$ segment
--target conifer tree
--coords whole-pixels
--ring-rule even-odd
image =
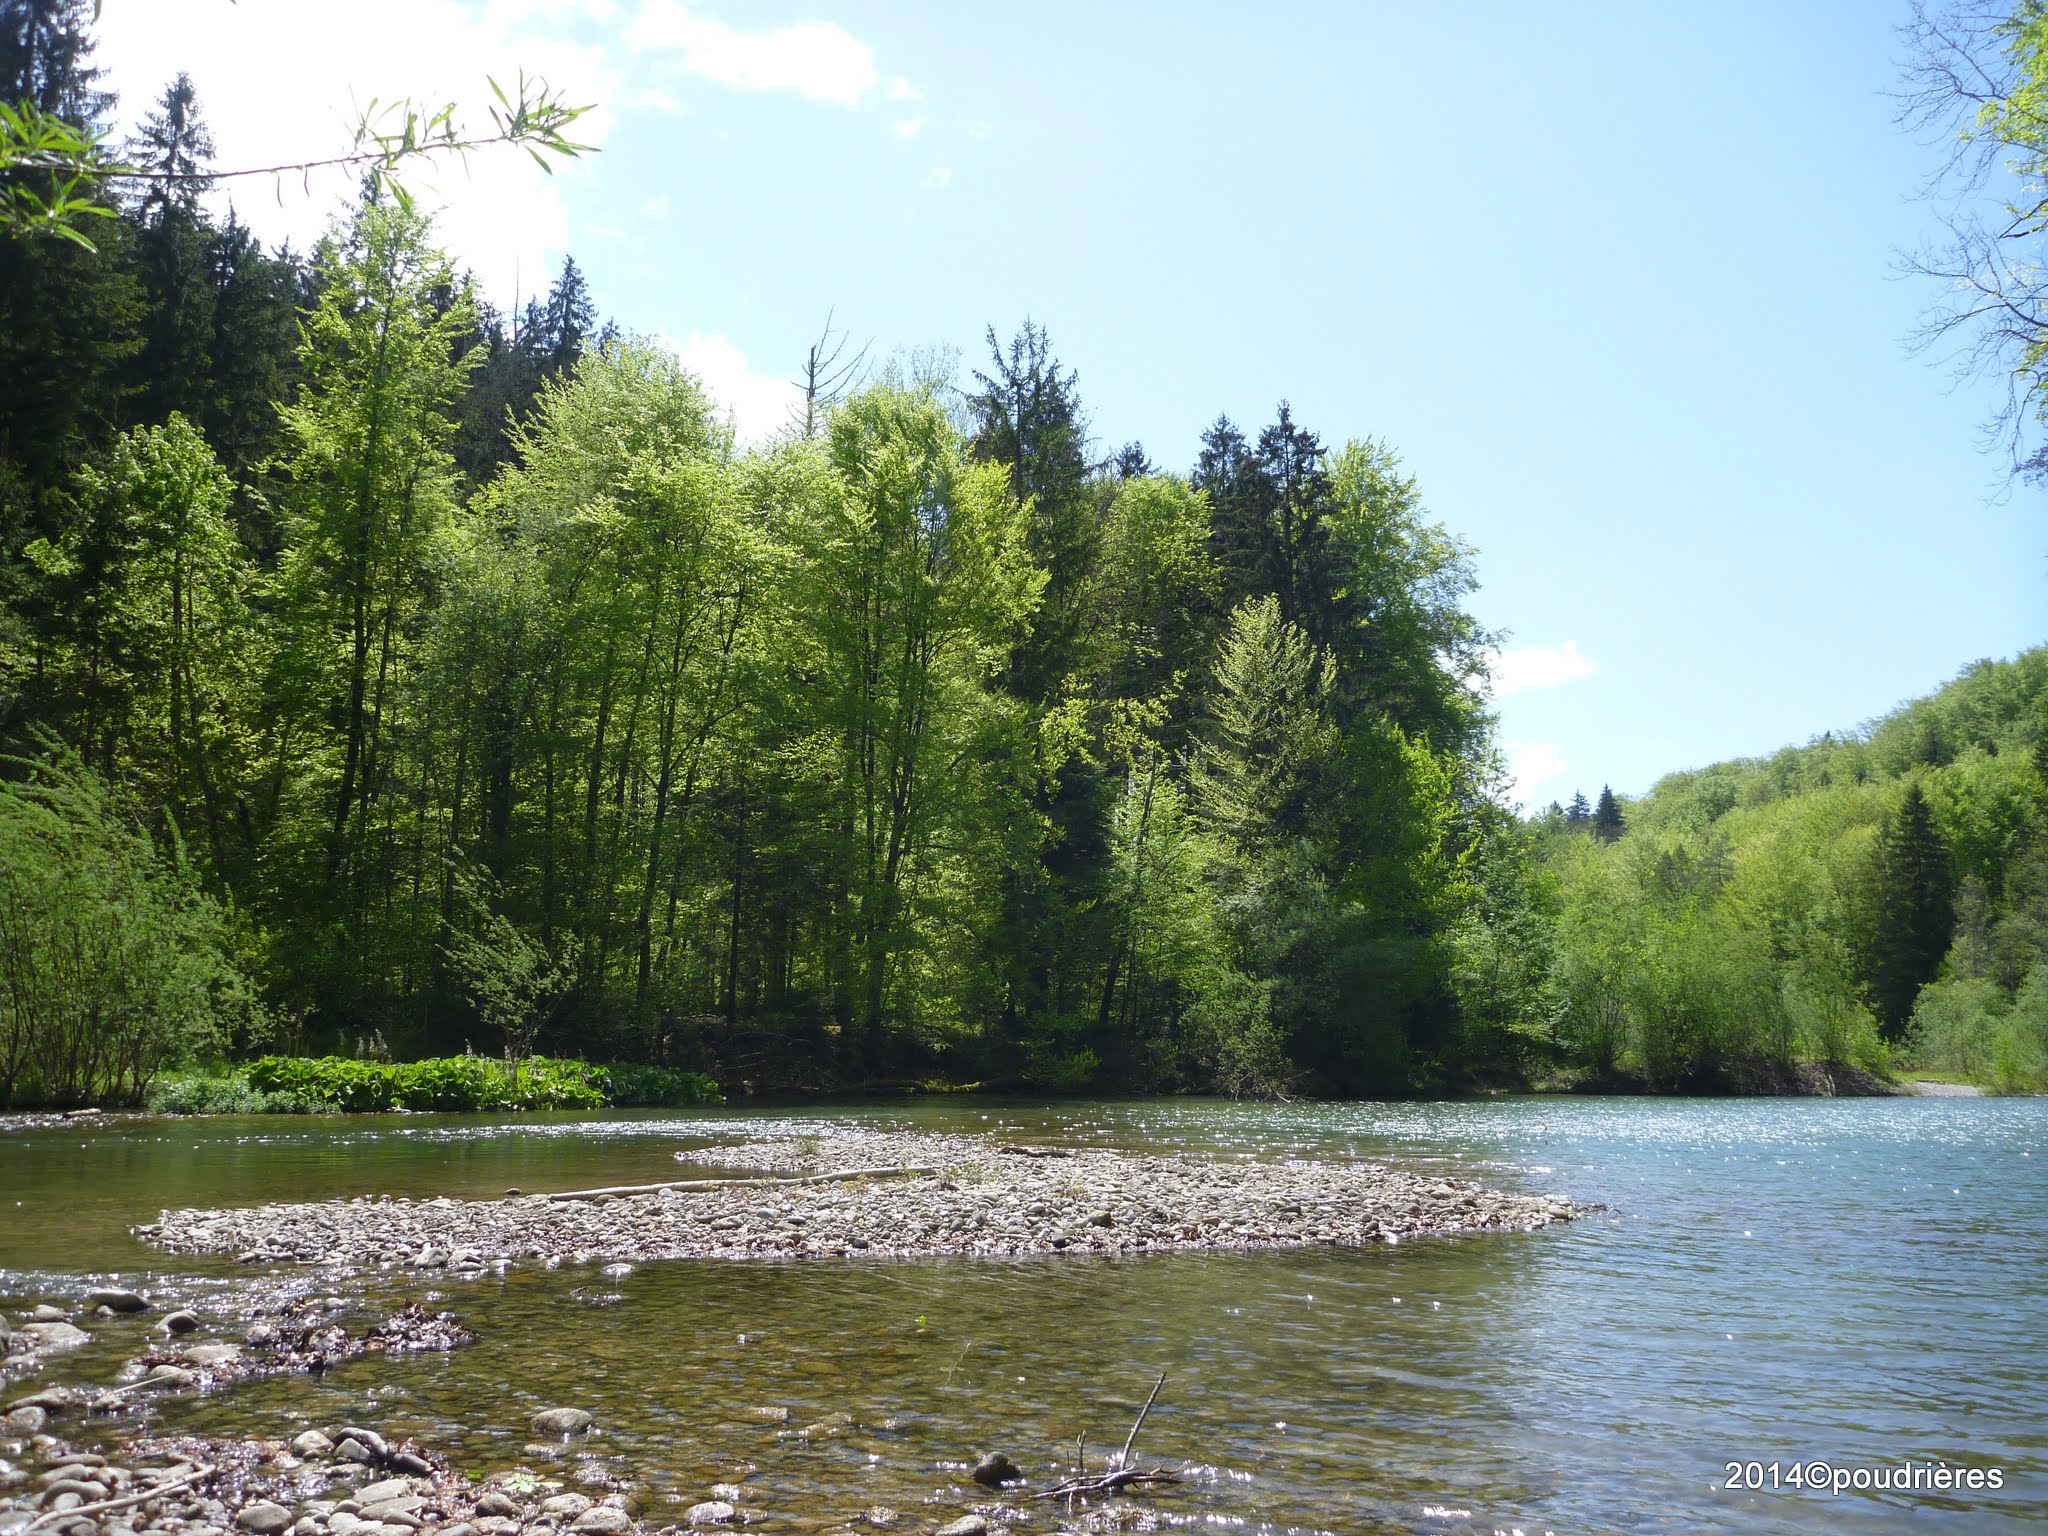
[[[1921,988],[1935,977],[1950,943],[1954,922],[1954,875],[1949,851],[1934,822],[1931,808],[1917,780],[1910,783],[1899,805],[1883,824],[1876,843],[1867,972],[1873,1009],[1888,1037],[1897,1038],[1908,1021]]]
[[[136,240],[136,263],[143,290],[142,348],[137,359],[137,390],[132,412],[142,422],[159,423],[177,411],[200,420],[212,394],[210,378],[215,331],[210,229],[198,204],[214,145],[199,111],[190,76],[181,73],[165,90],[158,107],[130,145],[129,155],[138,168],[167,179],[147,182],[138,212],[140,227]]]
[[[1605,842],[1614,842],[1621,836],[1625,828],[1619,805],[1609,786],[1604,784],[1591,818],[1591,828],[1594,835]]]

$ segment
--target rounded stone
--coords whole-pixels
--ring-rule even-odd
[[[571,1435],[585,1432],[594,1421],[594,1416],[586,1410],[564,1407],[556,1407],[542,1410],[534,1414],[530,1421],[533,1429],[539,1433],[554,1435]]]
[[[1023,1481],[1024,1474],[1005,1453],[994,1452],[983,1455],[972,1470],[971,1476],[976,1483],[993,1488],[1012,1482]]]
[[[293,1515],[282,1506],[268,1501],[259,1501],[243,1508],[234,1519],[238,1527],[257,1536],[278,1536],[293,1524]]]
[[[726,1524],[734,1520],[738,1514],[734,1504],[720,1500],[710,1500],[690,1506],[685,1515],[686,1524],[696,1527]]]

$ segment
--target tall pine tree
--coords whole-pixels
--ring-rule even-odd
[[[1897,809],[1886,820],[1877,838],[1867,971],[1873,1008],[1887,1037],[1898,1038],[1912,1014],[1920,989],[1934,978],[1950,943],[1954,921],[1954,875],[1950,852],[1933,821],[1931,809],[1917,780],[1909,785]]]

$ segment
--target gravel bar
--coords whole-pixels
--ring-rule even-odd
[[[723,1167],[782,1178],[894,1166],[937,1171],[835,1182],[666,1189],[572,1201],[531,1194],[486,1200],[369,1198],[224,1209],[174,1209],[136,1232],[171,1252],[233,1254],[245,1261],[464,1270],[536,1260],[549,1263],[688,1259],[765,1260],[1132,1253],[1364,1244],[1475,1230],[1528,1230],[1580,1214],[1562,1199],[1513,1195],[1358,1161],[1264,1160],[1141,1154],[1098,1148],[1007,1145],[994,1137],[885,1133],[829,1128],[812,1139],[765,1139],[677,1154],[703,1167],[677,1170],[677,1179],[717,1180]]]

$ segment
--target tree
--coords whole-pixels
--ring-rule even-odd
[[[1932,811],[1918,781],[1909,783],[1896,809],[1886,818],[1875,845],[1871,918],[1866,972],[1870,981],[1873,1009],[1888,1036],[1896,1038],[1912,1014],[1920,989],[1934,978],[1949,947],[1954,924],[1954,878],[1948,849],[1934,823]]]
[[[88,62],[94,45],[89,30],[99,8],[88,0],[0,0],[0,102],[31,104],[40,111],[85,128],[97,127],[112,111],[116,98],[97,84],[105,73]]]
[[[1566,825],[1573,830],[1585,830],[1590,824],[1592,817],[1591,808],[1582,791],[1575,791],[1570,803],[1563,813]]]
[[[1590,824],[1593,835],[1605,842],[1613,842],[1620,838],[1625,828],[1620,806],[1610,787],[1604,785],[1592,814]]]
[[[428,605],[430,561],[454,500],[448,413],[471,363],[455,347],[470,322],[466,304],[442,307],[434,295],[452,282],[446,259],[430,246],[427,221],[399,206],[366,202],[343,237],[329,240],[320,256],[321,296],[303,331],[300,398],[284,410],[287,542],[278,584],[293,633],[277,687],[293,755],[278,764],[281,777],[300,777],[318,807],[314,887],[303,895],[344,920],[336,935],[345,971],[364,953],[363,923],[385,878],[390,829],[374,812],[393,765],[394,726],[406,694]]]
[[[1332,574],[1327,560],[1331,485],[1320,439],[1294,423],[1289,406],[1283,400],[1276,423],[1263,431],[1253,448],[1224,417],[1205,436],[1193,483],[1208,494],[1212,512],[1212,548],[1224,578],[1224,601],[1230,608],[1251,597],[1270,595],[1278,601],[1281,618],[1306,630],[1321,645],[1332,638]]]
[[[2044,173],[2048,173],[2048,9],[2035,0],[1917,0],[1902,31],[1910,52],[1896,118],[1942,148],[1942,159],[1926,190],[1947,205],[1933,244],[1904,258],[1905,268],[1935,281],[1941,289],[1914,339],[1922,350],[1940,352],[1963,374],[2001,373],[2007,381],[2005,400],[1993,419],[1997,436],[2009,451],[2013,472],[2031,480],[2048,474],[2048,446],[2037,441],[2039,423],[2048,419],[2048,267],[2041,258],[2048,231],[2048,198],[2043,197]]]
[[[1191,770],[1196,805],[1203,824],[1244,854],[1257,854],[1283,836],[1298,836],[1306,830],[1317,773],[1334,742],[1323,708],[1334,675],[1328,659],[1299,628],[1282,617],[1279,600],[1271,595],[1243,602],[1232,614],[1218,653],[1209,718]]]
[[[974,375],[979,389],[966,397],[976,428],[968,446],[975,458],[1005,467],[1012,495],[1029,510],[1029,553],[1046,574],[1043,597],[1029,635],[1022,640],[1010,668],[1012,692],[1036,704],[1049,700],[1072,663],[1079,622],[1082,584],[1094,558],[1098,534],[1096,501],[1087,491],[1086,431],[1073,371],[1062,372],[1045,330],[1027,319],[1004,353],[991,326],[986,336],[993,372]]]
[[[198,204],[213,149],[189,76],[181,73],[165,91],[157,111],[147,120],[130,151],[136,165],[165,174],[166,180],[147,183],[137,215],[136,259],[143,290],[142,346],[137,361],[136,415],[145,422],[163,421],[174,411],[198,418],[210,401],[209,378],[215,334],[211,235]]]
[[[802,479],[783,533],[800,557],[787,623],[800,642],[787,657],[809,683],[790,680],[791,691],[808,691],[833,753],[834,887],[838,893],[834,1003],[852,1045],[871,1068],[885,1055],[890,1026],[913,1012],[895,992],[928,937],[922,923],[927,905],[943,894],[933,866],[936,833],[949,817],[966,815],[981,790],[973,747],[1003,715],[987,684],[1030,618],[1045,579],[1030,560],[1026,519],[1002,465],[971,463],[932,391],[888,378],[853,395],[832,413],[823,446],[825,476]]]

